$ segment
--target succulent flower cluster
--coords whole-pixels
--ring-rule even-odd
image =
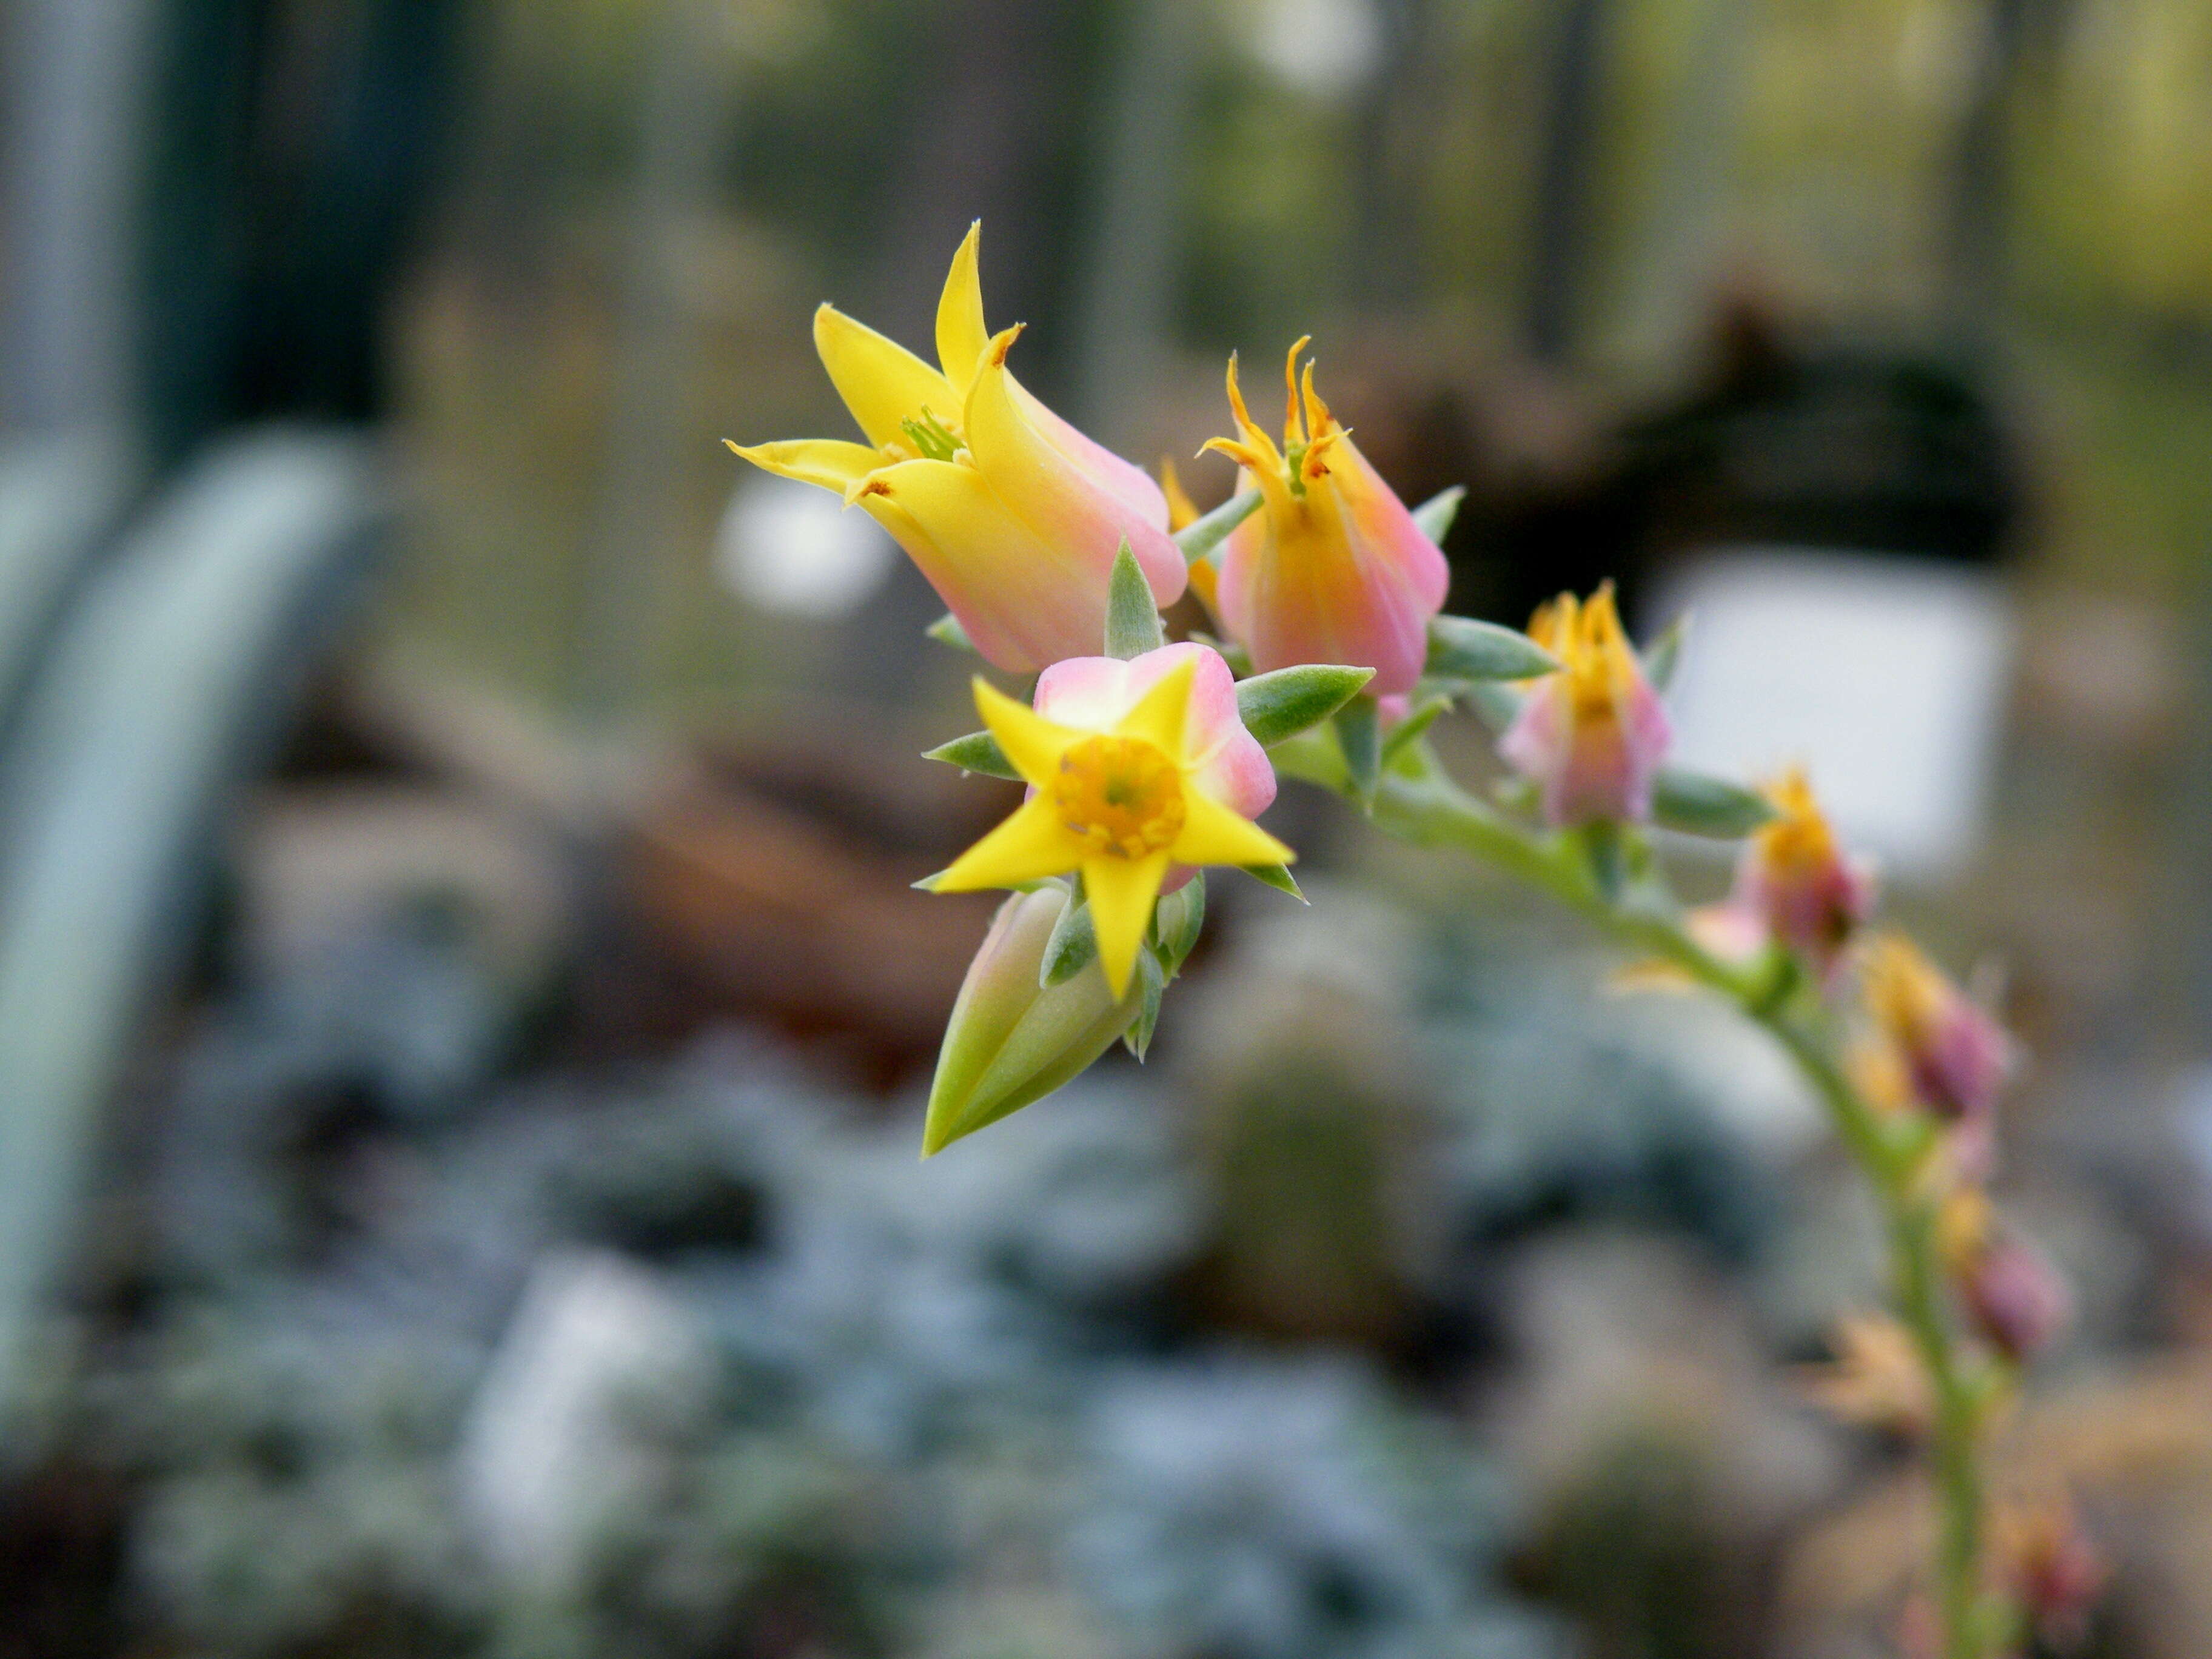
[[[1226,388],[1236,434],[1206,444],[1239,465],[1237,493],[1195,518],[1171,473],[1157,484],[1038,404],[1006,369],[1018,329],[987,331],[973,228],[956,256],[937,317],[938,369],[825,306],[815,325],[823,364],[869,441],[805,441],[732,449],[764,469],[840,491],[896,536],[951,610],[934,632],[1010,675],[1038,675],[1026,703],[977,677],[974,697],[985,729],[933,750],[930,757],[1026,783],[1024,805],[924,887],[1010,890],[955,1007],[930,1100],[923,1148],[930,1154],[1060,1088],[1121,1039],[1139,1057],[1204,919],[1204,866],[1232,866],[1295,895],[1292,850],[1255,823],[1287,776],[1339,791],[1388,834],[1471,854],[1546,890],[1665,970],[1732,1000],[1777,1039],[1811,1085],[1882,1200],[1893,1243],[1898,1340],[1861,1321],[1844,1355],[1909,1355],[1911,1384],[1838,1389],[1837,1397],[1921,1399],[1947,1522],[1930,1587],[1939,1653],[1964,1659],[2012,1651],[2041,1584],[2094,1583],[2066,1551],[2039,1545],[2045,1568],[1993,1555],[1976,1449],[2020,1364],[2051,1344],[2065,1322],[2065,1290],[2046,1261],[1988,1205],[1997,1103],[2014,1058],[2002,1029],[1900,933],[1870,929],[1876,889],[1867,866],[1844,848],[1801,772],[1757,792],[1671,764],[1664,692],[1680,634],[1635,649],[1608,586],[1542,606],[1525,632],[1443,612],[1449,572],[1440,548],[1460,492],[1408,509],[1370,465],[1318,393],[1303,338],[1289,352],[1281,445],[1250,417],[1231,359]],[[1724,904],[1693,912],[1677,902],[1650,831],[1743,840],[1735,890]],[[1510,778],[1492,803],[1449,777],[1427,737],[1437,719],[1463,708],[1492,726]],[[1169,643],[1159,611],[1190,588],[1217,631]]]

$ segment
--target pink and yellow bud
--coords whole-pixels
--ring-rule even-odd
[[[1212,606],[1261,672],[1306,664],[1341,664],[1373,669],[1370,694],[1384,696],[1410,691],[1426,661],[1428,623],[1441,611],[1449,586],[1449,569],[1442,553],[1358,450],[1314,389],[1312,364],[1297,379],[1297,357],[1306,339],[1292,346],[1285,368],[1288,398],[1282,447],[1251,420],[1239,387],[1236,359],[1228,365],[1227,390],[1239,435],[1210,441],[1206,447],[1231,457],[1243,468],[1239,489],[1259,488],[1264,507],[1231,533],[1222,552]]]
[[[1041,968],[1048,940],[1070,897],[1057,884],[1011,896],[1003,902],[963,981],[942,1043],[929,1100],[924,1137],[925,1156],[1056,1091],[1095,1062],[1137,1018],[1142,998],[1133,992],[1116,999],[1095,962],[1059,985],[1040,987]]]
[[[1522,708],[1499,743],[1499,754],[1516,770],[1538,786],[1544,818],[1555,828],[1603,821],[1639,822],[1650,817],[1652,787],[1672,735],[1668,719],[1620,624],[1610,582],[1583,604],[1568,593],[1538,610],[1528,629],[1529,636],[1560,661],[1560,672],[1527,684]]]
[[[1978,1187],[1961,1186],[1948,1195],[1940,1215],[1938,1237],[1942,1255],[1970,1323],[1992,1347],[2016,1363],[2030,1359],[2055,1344],[2072,1322],[2072,1300],[2063,1276],[2042,1253],[1996,1216],[1984,1193]]]
[[[2013,1044],[1994,1018],[1954,985],[1906,937],[1892,932],[1877,939],[1864,961],[1863,994],[1875,1035],[1896,1057],[1911,1101],[1948,1121],[1986,1124],[2014,1065]]]
[[[957,252],[937,313],[938,368],[825,304],[816,313],[815,340],[826,371],[868,441],[802,440],[730,448],[766,471],[836,491],[879,521],[914,560],[987,660],[1010,672],[1030,672],[1060,659],[1096,650],[1103,629],[1109,574],[1125,537],[1161,605],[1171,603],[1185,588],[1186,563],[1167,532],[1168,506],[1160,489],[1139,469],[1106,451],[1038,402],[1006,369],[1006,356],[1021,327],[988,333],[980,289],[977,226]]]
[[[1014,702],[978,678],[974,687],[979,712],[1008,760],[1032,788],[1024,805],[949,866],[933,884],[939,892],[1017,885],[1079,872],[1106,978],[1116,999],[1125,994],[1158,896],[1195,866],[1277,866],[1294,860],[1292,850],[1249,821],[1274,797],[1273,769],[1238,718],[1232,676],[1220,655],[1204,646],[1178,643],[1124,661],[1097,657],[1058,662],[1039,680],[1035,708]]]
[[[1976,1328],[1993,1346],[2015,1362],[2024,1362],[2047,1350],[2063,1335],[2072,1320],[2072,1301],[2063,1279],[2044,1255],[2023,1239],[2006,1232],[1992,1238],[1966,1263],[1960,1279],[1960,1296]]]
[[[1738,868],[1734,902],[1761,923],[1769,937],[1800,956],[1824,979],[1832,975],[1854,933],[1872,912],[1876,890],[1872,874],[1863,863],[1844,854],[1802,770],[1793,768],[1766,791],[1778,816],[1752,833]]]

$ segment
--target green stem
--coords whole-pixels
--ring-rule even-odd
[[[1853,1086],[1835,1055],[1832,1033],[1824,1020],[1809,1020],[1774,992],[1768,975],[1723,963],[1687,935],[1672,906],[1632,890],[1612,897],[1595,878],[1582,843],[1572,836],[1537,837],[1456,787],[1424,753],[1386,775],[1372,811],[1378,828],[1415,844],[1455,848],[1547,893],[1620,943],[1657,957],[1735,1003],[1780,1045],[1819,1098],[1836,1133],[1875,1190],[1884,1212],[1896,1304],[1931,1380],[1935,1401],[1930,1451],[1942,1516],[1934,1569],[1948,1659],[1984,1659],[1988,1647],[1981,1601],[1983,1486],[1979,1440],[1980,1395],[1958,1343],[1943,1292],[1935,1206],[1917,1179],[1927,1151],[1926,1131],[1917,1121],[1880,1115]]]

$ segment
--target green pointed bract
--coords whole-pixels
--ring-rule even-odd
[[[1241,680],[1236,686],[1239,714],[1249,732],[1265,747],[1272,747],[1334,716],[1374,678],[1372,669],[1335,665],[1303,665]]]
[[[1158,959],[1149,947],[1138,951],[1138,972],[1132,988],[1139,1005],[1135,1018],[1122,1036],[1123,1046],[1142,1064],[1156,1029],[1166,979]]]
[[[1418,528],[1432,542],[1441,544],[1451,528],[1467,492],[1464,487],[1455,485],[1438,493],[1412,510],[1412,515]]]
[[[1514,681],[1540,677],[1558,671],[1558,659],[1520,630],[1472,618],[1442,614],[1431,619],[1428,629],[1429,647],[1424,673],[1436,679],[1471,682]]]
[[[1242,866],[1243,872],[1267,885],[1304,902],[1302,890],[1285,866],[1279,865]]]
[[[1121,544],[1109,577],[1103,654],[1127,661],[1163,647],[1166,641],[1154,596],[1125,536]]]
[[[1205,873],[1199,872],[1181,889],[1159,899],[1154,923],[1165,972],[1170,979],[1178,973],[1196,944],[1202,929],[1206,906]]]
[[[1064,908],[1048,939],[1040,965],[1039,986],[1047,990],[1065,983],[1097,960],[1098,942],[1089,908],[1079,891],[1073,902]]]
[[[1662,767],[1653,783],[1652,821],[1662,827],[1690,835],[1718,839],[1740,839],[1776,816],[1772,805],[1758,793],[1728,781],[1674,767]]]
[[[1237,495],[1172,535],[1188,562],[1194,563],[1209,556],[1236,527],[1258,509],[1264,497],[1257,488]]]
[[[1141,975],[1117,1003],[1097,962],[1050,990],[1039,988],[1040,965],[1048,940],[1070,897],[1065,887],[1054,882],[1005,900],[963,984],[944,1038],[929,1099],[922,1144],[925,1158],[1048,1095],[1087,1069],[1139,1017],[1146,1000]]]
[[[1640,653],[1640,659],[1646,678],[1656,691],[1663,693],[1669,689],[1680,665],[1682,649],[1692,623],[1690,614],[1683,611]]]
[[[927,637],[957,649],[974,653],[975,647],[963,626],[954,616],[948,612],[923,630]]]
[[[1352,792],[1364,806],[1371,804],[1380,781],[1381,753],[1378,705],[1374,698],[1363,696],[1350,700],[1332,719]]]
[[[996,738],[988,732],[979,732],[964,736],[924,752],[921,757],[956,766],[963,770],[1019,782],[1022,777],[1004,753]]]

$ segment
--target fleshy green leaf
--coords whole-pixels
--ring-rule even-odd
[[[955,648],[973,653],[975,648],[957,618],[949,612],[927,627],[924,631],[927,637]]]
[[[1154,595],[1124,536],[1115,558],[1109,580],[1103,654],[1127,661],[1165,645],[1165,639]]]
[[[1752,790],[1729,781],[1674,767],[1662,768],[1655,781],[1652,803],[1653,821],[1662,827],[1693,836],[1725,839],[1741,838],[1774,817],[1774,809],[1765,799]]]
[[[1237,495],[1174,534],[1173,538],[1189,562],[1195,562],[1209,555],[1233,530],[1259,507],[1263,495],[1256,488]]]
[[[1019,773],[1007,759],[995,737],[987,731],[970,733],[923,753],[921,757],[956,766],[967,772],[976,773],[1015,781],[1023,781]]]
[[[1048,938],[1039,966],[1039,988],[1048,989],[1066,982],[1097,958],[1097,947],[1094,924],[1085,897],[1079,891],[1071,902],[1063,908]]]
[[[1238,712],[1248,731],[1265,747],[1272,747],[1335,714],[1374,677],[1372,669],[1333,665],[1302,665],[1244,679],[1237,685]]]
[[[1243,872],[1267,886],[1287,894],[1303,903],[1306,902],[1297,884],[1285,866],[1278,865],[1240,866]]]
[[[1492,732],[1502,735],[1511,725],[1519,714],[1522,700],[1520,695],[1505,685],[1494,682],[1477,682],[1466,686],[1462,693],[1470,708]]]
[[[1388,732],[1384,739],[1381,763],[1386,769],[1407,745],[1418,740],[1436,720],[1451,707],[1451,697],[1437,694],[1425,698],[1411,710],[1407,717]]]
[[[1364,696],[1356,697],[1337,711],[1332,720],[1352,788],[1363,805],[1371,805],[1380,780],[1381,750],[1378,705],[1374,698]]]
[[[1440,615],[1431,620],[1425,673],[1436,678],[1472,682],[1514,681],[1538,677],[1559,670],[1559,660],[1523,633],[1501,625],[1450,615]]]
[[[1670,624],[1639,653],[1644,672],[1654,689],[1662,693],[1668,690],[1679,668],[1681,653],[1692,622],[1687,611],[1679,614]]]
[[[1463,486],[1454,485],[1440,492],[1411,511],[1418,528],[1432,542],[1441,544],[1449,531],[1467,492]]]

